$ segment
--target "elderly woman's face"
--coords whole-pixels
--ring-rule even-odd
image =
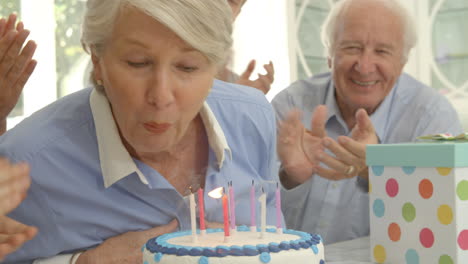
[[[131,148],[130,152],[143,153],[157,153],[171,150],[181,139],[185,134],[191,122],[199,112],[212,85],[216,71],[216,66],[207,59],[204,55],[187,44],[168,28],[142,12],[132,9],[125,11],[117,20],[113,32],[102,53],[97,56],[93,55],[94,70],[95,78],[102,81],[108,99],[111,105],[113,115],[119,128],[120,134],[127,148]]]

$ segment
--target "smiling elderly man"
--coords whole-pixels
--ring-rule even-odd
[[[273,103],[279,123],[278,152],[282,167],[280,175],[283,186],[283,209],[288,227],[322,235],[326,244],[369,235],[368,171],[365,162],[365,144],[406,142],[413,141],[420,135],[446,132],[455,134],[463,132],[456,112],[447,100],[434,90],[402,72],[410,51],[417,41],[413,23],[407,11],[395,0],[343,0],[334,6],[323,26],[322,39],[328,51],[328,62],[331,72],[317,75],[294,83],[275,97]]]

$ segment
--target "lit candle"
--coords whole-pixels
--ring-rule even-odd
[[[261,227],[260,238],[264,238],[266,229],[266,194],[262,187],[262,193],[259,198],[260,203],[261,207]]]
[[[196,227],[196,217],[195,204],[195,200],[194,195],[190,189],[189,201],[190,199],[190,214],[191,220],[192,238],[192,242],[195,243],[199,240],[197,240]]]
[[[251,222],[251,227],[250,227],[252,232],[256,232],[256,214],[255,195],[255,189],[254,180],[252,180],[252,184],[250,192],[250,204]]]
[[[229,205],[230,211],[230,220],[231,228],[233,235],[236,230],[236,224],[235,207],[234,190],[233,191],[232,180],[229,185],[228,183],[229,193],[229,199],[230,207]]]
[[[281,197],[280,192],[279,185],[277,182],[276,195],[276,221],[277,233],[283,234],[282,228],[281,217]]]
[[[218,187],[220,188],[215,189],[208,193],[209,196],[216,199],[222,198],[223,213],[224,219],[224,233],[225,235],[224,240],[225,242],[229,242],[230,238],[229,227],[230,229],[229,222],[228,202],[227,196],[225,192],[223,187]]]
[[[200,231],[201,235],[204,235],[206,233],[205,220],[204,203],[203,190],[204,189],[200,188],[198,190],[198,195],[199,211],[200,227]]]
[[[225,242],[229,242],[230,233],[229,232],[229,223],[228,204],[227,195],[225,194],[223,194],[222,199],[223,207],[224,223],[225,241]]]

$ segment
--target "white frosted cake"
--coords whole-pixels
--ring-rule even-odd
[[[321,237],[318,235],[288,229],[284,230],[282,234],[278,234],[275,229],[267,229],[265,235],[261,239],[258,232],[251,232],[249,228],[245,226],[239,226],[236,232],[230,238],[229,242],[224,242],[224,234],[223,229],[208,229],[205,235],[198,235],[197,239],[197,243],[192,242],[192,236],[191,231],[184,231],[166,234],[149,240],[142,248],[144,264],[158,263],[165,264],[228,264],[237,263],[241,264],[254,263],[270,263],[274,264],[297,263],[321,264],[325,263],[324,258],[324,248]]]

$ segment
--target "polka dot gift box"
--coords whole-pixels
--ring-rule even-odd
[[[367,163],[369,167],[370,235],[371,244],[370,253],[373,262],[379,263],[418,264],[468,264],[468,143],[442,142],[430,142],[428,143],[394,144],[368,145],[367,150]]]

